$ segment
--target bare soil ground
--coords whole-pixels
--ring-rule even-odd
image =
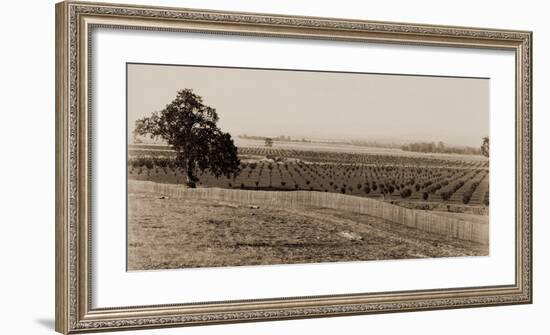
[[[128,270],[143,270],[203,267],[356,261],[375,260],[488,255],[488,247],[480,244],[454,239],[409,228],[402,225],[365,215],[322,208],[305,208],[299,211],[265,207],[253,208],[249,206],[225,202],[168,198],[152,193],[129,193],[128,198]]]

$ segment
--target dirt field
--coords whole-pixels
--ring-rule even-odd
[[[479,244],[447,238],[436,234],[431,234],[373,217],[323,208],[308,208],[298,211],[262,207],[258,208],[224,202],[163,198],[161,194],[129,193],[128,242],[128,270],[142,270],[199,267],[304,263],[439,257],[488,255],[488,248]]]

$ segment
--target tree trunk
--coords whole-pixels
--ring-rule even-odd
[[[185,179],[184,181],[185,185],[191,188],[195,188],[196,186],[196,178],[194,177],[192,169],[190,169],[190,165],[188,160],[184,158],[182,168],[184,175]]]
[[[196,183],[193,178],[193,176],[189,175],[188,171],[185,175],[185,182],[188,187],[192,188],[196,188]]]

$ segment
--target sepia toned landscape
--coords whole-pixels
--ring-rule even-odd
[[[276,70],[128,64],[128,270],[172,269],[176,268],[358,261],[489,255],[489,168],[488,85],[486,79],[288,71]]]

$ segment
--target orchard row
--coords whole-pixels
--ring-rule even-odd
[[[305,162],[300,160],[279,162],[271,160],[250,161],[241,163],[240,174],[228,177],[216,177],[207,171],[198,174],[199,186],[244,189],[289,191],[296,190],[305,190],[341,193],[369,197],[398,198],[414,200],[481,205],[489,204],[488,169],[482,166],[460,164],[451,168],[448,163],[441,166],[422,164],[416,164],[422,166],[409,166],[400,161],[403,157],[396,157],[394,164],[384,165],[370,165],[358,163],[332,163],[328,162],[318,163]],[[139,157],[130,159],[128,170],[130,179],[149,180],[168,183],[181,183],[185,179],[171,158],[157,158]]]

